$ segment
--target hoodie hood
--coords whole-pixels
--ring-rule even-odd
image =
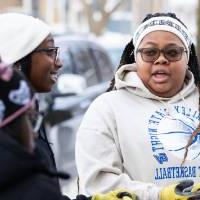
[[[153,99],[161,101],[171,101],[175,102],[186,97],[190,94],[196,89],[196,85],[194,83],[194,78],[192,73],[188,70],[187,69],[186,76],[188,80],[187,83],[185,82],[183,89],[174,96],[169,98],[166,98],[157,96],[148,90],[148,88],[144,85],[142,81],[137,74],[137,68],[135,63],[132,64],[124,65],[118,69],[115,75],[115,86],[117,90],[120,89],[124,88],[128,90],[130,92],[135,94],[135,95],[143,97],[149,99]]]

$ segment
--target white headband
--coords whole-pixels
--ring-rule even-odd
[[[133,43],[135,47],[134,54],[136,59],[136,52],[140,43],[145,36],[149,33],[154,31],[161,30],[170,32],[178,36],[183,43],[187,51],[187,57],[189,61],[190,47],[192,43],[192,39],[191,35],[185,26],[183,25],[177,20],[173,18],[164,16],[160,16],[162,17],[154,17],[146,21],[139,26],[135,32],[133,38]]]

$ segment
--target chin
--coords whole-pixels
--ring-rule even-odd
[[[42,91],[45,93],[51,92],[51,89],[53,88],[47,88]]]
[[[169,91],[169,93],[165,92],[160,92],[156,93],[157,96],[165,98],[170,98],[174,96],[175,94],[174,93],[170,93]]]
[[[36,88],[36,92],[41,93],[46,93],[51,92],[52,88],[52,86],[48,86],[50,87],[42,87]]]
[[[156,95],[160,97],[169,98],[175,95],[176,93],[176,92],[168,87],[164,87],[164,84],[163,86],[155,88],[152,90],[151,91]]]

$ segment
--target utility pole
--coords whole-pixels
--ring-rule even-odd
[[[35,17],[40,17],[39,6],[39,0],[32,0],[32,15]]]
[[[197,55],[200,62],[200,54],[199,56],[200,52],[200,0],[198,0],[197,13],[196,14],[197,18],[196,22],[197,20],[197,34],[196,38],[197,42]]]

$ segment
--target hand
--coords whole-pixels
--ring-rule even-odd
[[[195,183],[191,180],[186,180],[182,181],[180,183],[171,185],[162,189],[160,193],[160,200],[200,200],[200,183],[194,184]]]
[[[137,198],[135,194],[125,189],[116,189],[118,190],[114,190],[104,194],[97,194],[92,197],[92,200],[137,200]]]

